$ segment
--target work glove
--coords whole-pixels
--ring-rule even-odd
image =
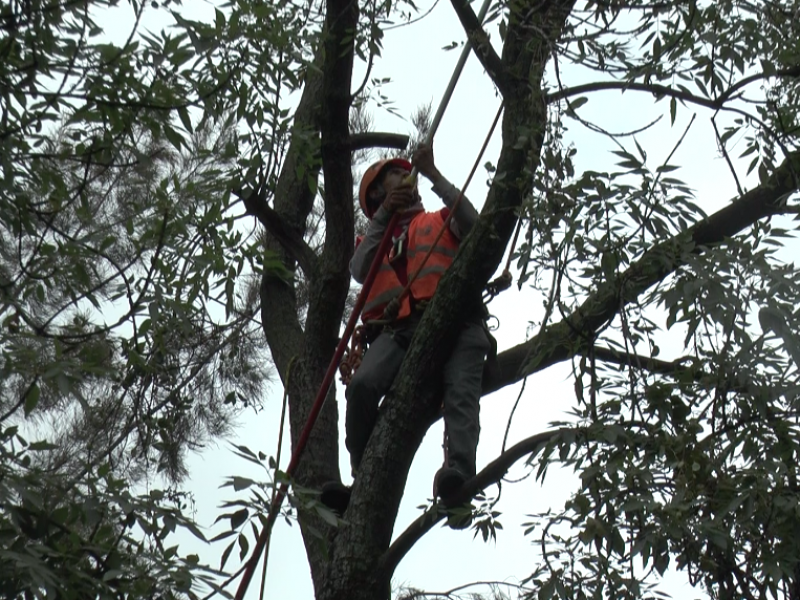
[[[422,143],[414,153],[412,159],[413,164],[421,174],[433,182],[441,178],[441,174],[435,165],[433,150],[431,145]]]
[[[387,193],[386,197],[382,204],[383,208],[389,213],[402,212],[417,203],[419,199],[416,189],[411,183],[404,183]]]

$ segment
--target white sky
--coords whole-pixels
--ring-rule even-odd
[[[543,486],[532,478],[515,485],[505,485],[499,508],[503,513],[497,544],[472,541],[472,533],[437,527],[418,543],[399,566],[393,582],[440,592],[470,581],[523,578],[532,571],[539,558],[535,535],[525,538],[519,525],[529,519],[525,515],[563,506],[575,481],[569,474],[552,469]],[[683,167],[675,174],[695,188],[701,205],[709,214],[735,194],[734,182],[716,149],[708,113],[679,106],[677,124],[670,128],[667,101],[655,106],[647,94],[606,92],[593,95],[580,112],[588,120],[595,119],[611,130],[631,130],[643,126],[657,114],[666,113],[662,123],[637,138],[657,164],[668,155],[694,111],[699,115],[686,142],[671,161]],[[377,63],[373,77],[392,77],[392,83],[383,89],[406,118],[421,104],[438,102],[461,50],[441,51],[442,46],[465,38],[448,2],[442,1],[423,22],[386,33],[383,56]],[[490,82],[473,55],[468,63],[433,145],[440,170],[458,187],[463,183],[500,102]],[[547,428],[550,422],[564,419],[575,401],[568,363],[530,378],[511,431],[509,445]],[[298,528],[278,521],[272,538],[266,598],[313,599],[310,576]],[[225,476],[248,474],[248,464],[234,457],[224,442],[190,459],[190,488],[197,498],[197,523],[210,527],[219,511],[219,503],[234,496],[232,488],[218,489]],[[415,458],[395,529],[396,535],[419,514],[417,507],[431,497],[432,477],[441,462],[442,422],[432,428]],[[541,315],[541,299],[512,287],[491,304],[492,313],[500,316],[501,328],[496,334],[500,350],[525,340],[527,324]],[[483,400],[478,465],[479,469],[499,454],[508,415],[521,387],[515,384]],[[275,455],[282,389],[276,384],[265,401],[265,409],[257,415],[246,414],[233,442],[270,455]],[[568,138],[578,146],[577,169],[609,170],[615,161],[607,141],[572,122]],[[214,547],[204,547],[187,536],[181,538],[181,552],[198,551],[202,559],[216,565],[228,539]],[[702,597],[701,592],[692,590],[681,575],[668,574],[662,589],[679,598]],[[410,124],[379,109],[374,113],[376,130],[410,133]],[[466,194],[480,210],[485,197],[485,171],[481,168]],[[420,189],[428,210],[437,209],[437,198],[423,181]],[[498,131],[484,160],[496,160],[500,142]],[[342,441],[340,459],[343,474],[349,473],[348,457]],[[257,599],[260,569],[246,597]],[[562,72],[565,83],[577,79],[578,72]],[[236,550],[226,566],[231,571],[238,566]],[[161,12],[154,14],[151,29],[159,24]],[[204,10],[192,11],[191,17],[199,20]],[[288,462],[288,450],[284,450],[283,468]],[[208,536],[228,527],[225,523]],[[511,473],[523,473],[519,466]]]

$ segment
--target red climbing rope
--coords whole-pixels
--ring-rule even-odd
[[[392,235],[400,215],[394,214],[388,225],[350,317],[328,368],[305,425],[301,433],[286,471],[287,480],[291,477],[296,469],[322,407],[335,374],[364,305],[369,291],[392,241]],[[284,480],[270,505],[267,521],[259,536],[251,557],[247,561],[239,587],[234,600],[243,600],[264,549],[268,542],[281,505],[288,491],[289,483]],[[430,143],[453,92],[455,86],[470,50],[471,44],[468,39],[425,141]],[[491,131],[460,195],[445,223],[446,227],[478,165],[491,135]],[[477,18],[482,22],[492,0],[485,0]],[[493,132],[499,118],[502,104],[492,127]],[[416,168],[412,172],[412,177],[416,177]],[[436,240],[440,238],[444,230],[443,228]]]
[[[395,214],[388,225],[350,317],[327,370],[320,388],[286,470],[287,479],[292,476],[298,465],[318,416],[322,409],[339,363],[365,303],[368,294],[391,244],[393,231],[400,215]],[[257,567],[262,553],[269,539],[281,505],[288,491],[289,483],[284,480],[271,503],[266,523],[259,536],[253,552],[246,565],[239,587],[234,600],[242,600]]]

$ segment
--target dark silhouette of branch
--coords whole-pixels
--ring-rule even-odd
[[[656,96],[672,97],[716,110],[722,109],[722,103],[719,99],[715,100],[700,97],[685,91],[658,84],[650,84],[621,81],[600,81],[561,89],[546,96],[546,103],[551,104],[560,100],[592,92],[608,90],[616,90],[625,91],[630,90],[650,93]]]
[[[263,191],[263,186],[259,186],[249,194],[245,195],[239,191],[235,192],[242,200],[248,214],[255,216],[297,262],[307,277],[312,277],[316,270],[317,257],[302,237],[288,226],[278,212],[269,206]]]
[[[27,387],[25,391],[21,394],[19,400],[4,413],[0,418],[0,423],[2,423],[13,414],[22,407],[28,395],[33,388],[34,385],[36,385],[38,378],[35,378]]]
[[[650,93],[659,97],[671,97],[702,106],[715,110],[722,110],[726,102],[730,100],[734,94],[753,82],[773,76],[781,78],[790,77],[800,77],[800,65],[789,69],[778,70],[773,74],[759,73],[745,78],[730,87],[716,99],[704,98],[686,91],[658,84],[621,81],[607,81],[595,82],[561,89],[546,96],[546,102],[550,104],[557,101],[582,94],[598,91],[609,90],[632,90]]]
[[[609,348],[596,346],[591,351],[596,359],[606,362],[628,367],[633,367],[642,369],[653,373],[667,375],[673,375],[691,368],[686,364],[693,359],[686,357],[679,358],[672,361],[666,361],[633,353],[629,353]],[[589,350],[583,353],[589,355]]]
[[[723,242],[761,219],[779,214],[795,212],[785,204],[789,196],[800,188],[800,151],[795,151],[788,156],[766,181],[733,201],[722,209],[672,238],[654,246],[616,278],[601,285],[566,319],[552,325],[530,340],[500,353],[497,358],[497,369],[484,381],[483,393],[487,394],[520,380],[524,377],[585,351],[594,332],[614,318],[622,307],[635,300],[649,288],[677,270],[686,263],[688,253],[700,254],[709,247]]]
[[[479,586],[500,587],[510,588],[522,592],[532,593],[533,589],[516,583],[504,581],[474,581],[469,583],[463,584],[442,592],[431,592],[419,590],[415,591],[411,591],[408,595],[403,595],[399,596],[399,600],[415,600],[422,598],[431,597],[436,599],[443,598],[452,598],[457,593],[470,588]],[[470,597],[477,597],[477,595],[470,594]]]
[[[537,452],[546,444],[565,432],[575,432],[574,428],[562,428],[554,430],[541,432],[518,443],[501,454],[474,477],[465,483],[453,502],[458,505],[468,502],[479,492],[500,481],[514,463],[526,456]],[[447,516],[445,510],[438,502],[409,525],[403,533],[399,535],[382,557],[379,568],[385,573],[392,573],[400,561],[415,544],[423,536],[437,523]]]
[[[507,77],[504,66],[501,59],[492,46],[488,37],[471,6],[466,0],[451,0],[452,5],[472,45],[472,49],[486,71],[500,91],[504,93],[508,86]]]
[[[724,142],[721,137],[716,123],[716,114],[711,120],[719,148],[724,157],[736,184],[738,193],[741,195],[744,193],[737,174]]]
[[[771,74],[763,72],[746,77],[734,84],[720,96],[720,100],[726,101],[739,90],[756,81],[772,77],[784,78],[795,77],[800,77],[800,64],[790,68],[778,70]]]
[[[351,134],[348,140],[348,144],[351,151],[354,151],[377,147],[390,148],[401,150],[405,149],[408,145],[409,139],[409,135],[381,132],[365,132],[361,133]]]

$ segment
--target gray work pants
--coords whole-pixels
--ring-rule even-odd
[[[442,374],[444,417],[448,440],[448,466],[456,468],[469,479],[476,474],[476,453],[480,429],[479,412],[483,366],[490,344],[482,323],[470,322],[463,325],[452,352],[445,365]],[[369,347],[360,366],[346,391],[346,445],[351,457],[351,463],[354,473],[359,465],[377,417],[380,399],[388,392],[399,369],[416,326],[416,322],[380,334]]]

